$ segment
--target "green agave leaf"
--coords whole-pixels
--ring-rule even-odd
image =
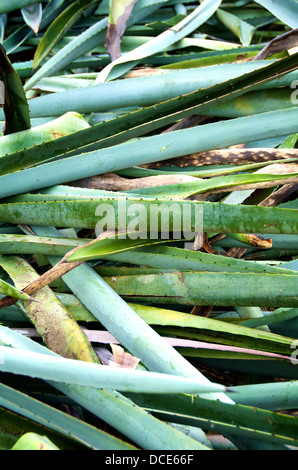
[[[92,239],[76,239],[45,237],[41,237],[26,235],[0,234],[0,252],[3,254],[43,254],[60,256],[64,256],[69,251],[79,246],[84,245]]]
[[[244,405],[253,406],[269,410],[276,410],[295,409],[297,406],[297,380],[290,380],[292,381],[272,382],[260,384],[242,385],[231,387],[231,390],[236,392],[234,396],[236,402]],[[233,392],[231,392],[232,396]]]
[[[173,399],[169,400],[161,396],[152,395],[147,397],[140,394],[132,397],[138,404],[162,419],[169,420],[173,422],[195,426],[200,426],[207,430],[210,430],[228,434],[231,436],[244,436],[280,444],[284,444],[297,446],[298,442],[297,437],[298,418],[249,406],[227,404],[216,401],[213,408],[213,400],[209,400],[204,398],[181,396],[173,396]]]
[[[73,135],[71,139],[63,138],[55,143],[47,145],[42,144],[9,157],[8,171],[12,171],[15,167],[13,163],[16,159],[17,168],[29,162],[33,164],[56,156],[66,151],[81,147],[84,152],[82,147],[96,141],[95,149],[117,144],[133,137],[137,137],[178,119],[197,112],[203,112],[204,108],[212,103],[218,103],[222,100],[231,100],[235,93],[243,93],[252,86],[252,79],[254,84],[260,79],[259,71],[254,71],[252,73],[229,82],[224,82],[213,89],[214,93],[212,99],[205,90],[192,93],[127,115],[108,122],[93,126],[88,130]],[[290,59],[290,64],[287,60],[281,62],[286,65],[281,68],[280,63],[269,65],[265,72],[271,71],[268,76],[267,72],[264,79],[264,69],[261,73],[261,81],[267,80],[271,73],[275,76],[289,67],[297,67],[297,62]],[[209,148],[233,144],[227,136],[231,135],[231,130],[227,130],[224,134],[228,142],[211,142]],[[263,130],[264,124],[256,123],[252,131],[251,139],[255,140],[256,129]],[[287,122],[280,116],[278,124],[274,126],[274,136],[281,122]],[[195,107],[188,109],[189,99]],[[218,130],[210,131],[213,136],[218,135]],[[163,158],[164,154],[158,151],[158,159]],[[197,147],[189,153],[200,151]],[[246,138],[249,139],[248,131],[246,126]],[[92,104],[94,101],[94,88],[92,94]],[[44,103],[46,109],[51,103]],[[120,169],[113,166],[113,171]],[[209,133],[204,131],[205,138]],[[266,119],[267,127],[270,120]],[[134,128],[130,126],[134,121]],[[202,141],[202,137],[195,141]],[[178,112],[180,108],[185,111]],[[240,143],[238,138],[235,143]],[[162,149],[167,146],[161,145]],[[123,96],[128,92],[124,91]],[[185,98],[185,103],[181,105]],[[257,118],[253,116],[253,121]],[[79,178],[84,176],[80,174]],[[72,179],[76,179],[75,175]]]
[[[16,288],[10,284],[9,284],[1,279],[0,280],[0,290],[1,294],[3,294],[11,296],[19,299],[26,300],[32,300],[32,297]]]
[[[160,65],[159,69],[190,69],[202,66],[207,66],[216,65],[229,62],[236,61],[239,56],[239,53],[244,55],[245,58],[252,58],[256,56],[258,52],[262,49],[262,46],[252,45],[248,47],[238,47],[234,49],[219,51],[211,51],[199,53],[197,56],[190,55],[186,58],[184,54],[177,58],[177,61],[173,59],[167,63]]]
[[[5,39],[3,43],[3,46],[8,54],[12,54],[16,50],[23,44],[25,40],[33,36],[34,32],[29,26],[23,25],[16,30]],[[44,7],[40,29],[46,28],[50,24],[60,11],[65,0],[53,0]],[[32,73],[32,69],[33,61],[25,61],[25,68],[30,76]],[[19,68],[19,63],[15,61],[14,66],[21,77],[22,73]],[[31,6],[33,3],[31,1]]]
[[[83,331],[79,326],[71,317],[65,308],[47,285],[32,296],[36,302],[25,303],[24,308],[27,314],[48,347],[52,350],[65,357],[77,358],[83,361],[98,362],[98,359],[92,347]],[[7,271],[17,287],[20,286],[24,287],[40,277],[35,271],[30,264],[20,257],[12,256],[2,256],[0,259],[0,266]]]
[[[260,137],[268,138],[276,134],[287,135],[297,131],[297,120],[298,110],[294,108],[287,110],[279,111],[226,121],[152,136],[126,142],[120,146],[114,145],[106,149],[97,150],[48,163],[0,177],[1,187],[0,193],[2,198],[79,179],[148,163],[172,158],[215,148],[226,148],[231,145]]]
[[[5,93],[4,98],[5,129],[4,134],[10,134],[28,129],[31,127],[29,109],[27,101],[21,81],[17,73],[14,69],[9,60],[4,49],[0,43],[0,79],[4,85],[4,89]],[[2,95],[2,88],[1,93]]]
[[[213,106],[213,105],[202,114],[206,115],[210,115],[222,117],[230,117],[230,118],[250,115],[282,109],[286,109],[294,107],[296,105],[291,100],[292,90],[285,88],[280,89],[262,90],[253,92],[249,92],[242,96],[240,96],[228,102]]]
[[[121,296],[130,301],[139,302],[151,302],[165,304],[204,305],[231,306],[290,307],[298,307],[298,301],[297,280],[296,276],[267,274],[221,273],[216,272],[210,273],[184,272],[183,275],[175,273],[162,273],[158,275],[128,276],[119,276],[115,279],[104,279]]]
[[[103,44],[106,36],[106,31],[108,23],[108,17],[105,17],[88,28],[76,37],[68,44],[61,49],[42,66],[27,82],[24,87],[26,92],[42,78],[49,75],[53,76],[56,72],[61,70],[72,64],[74,60],[79,58],[91,51],[100,44]],[[141,19],[145,18],[148,14],[153,12],[163,5],[167,4],[167,1],[153,0],[148,3],[146,0],[138,0],[133,13],[130,17],[129,22],[130,25]]]
[[[298,177],[298,173],[290,173],[281,175],[251,174],[245,175],[227,176],[212,178],[202,182],[190,182],[151,187],[131,190],[126,191],[127,194],[135,194],[161,198],[168,198],[179,197],[182,199],[192,195],[206,192],[214,189],[227,188],[230,186],[235,186],[245,184],[254,184],[259,182],[274,181]]]
[[[5,33],[5,29],[7,22],[7,16],[6,14],[2,14],[1,16],[0,14],[0,43],[2,43],[4,38]]]
[[[286,0],[282,2],[278,2],[274,0],[253,0],[265,8],[282,21],[287,25],[294,29],[298,27],[298,23],[297,0]]]
[[[17,450],[21,451],[28,450],[43,450],[47,451],[54,450],[58,450],[60,449],[45,436],[41,436],[34,433],[27,433],[20,437],[11,449],[12,450]]]
[[[160,246],[136,248],[132,251],[124,253],[115,253],[109,256],[102,256],[106,259],[143,266],[148,266],[158,269],[170,269],[183,271],[242,272],[277,273],[295,275],[295,271],[281,267],[267,265],[254,261],[250,261],[242,259],[228,258],[219,254],[213,254],[179,248],[159,245]],[[74,254],[70,255],[69,260],[79,258],[81,250],[79,248]],[[1,249],[1,235],[0,237],[0,251]],[[2,239],[5,244],[5,235]]]
[[[199,230],[214,233],[293,233],[297,233],[298,217],[296,210],[244,205],[174,200],[156,200],[144,198],[106,198],[87,200],[78,199],[68,200],[46,201],[46,197],[41,194],[40,201],[28,202],[5,203],[0,205],[0,221],[4,223],[51,225],[63,227],[71,227],[97,229],[102,229],[101,211],[108,211],[103,223],[111,230],[120,229],[124,231],[131,220],[135,223],[146,224],[151,233],[151,238],[155,240],[159,239],[158,232],[162,229],[160,217],[163,212],[164,233],[163,238],[168,239],[167,231],[171,232],[187,230],[187,237],[191,231],[192,237]],[[141,218],[135,216],[135,210],[140,210]],[[134,214],[126,218],[124,214]],[[203,219],[199,218],[203,214]]]
[[[33,64],[33,69],[37,68],[53,48],[56,44],[67,32],[73,25],[81,19],[82,15],[88,7],[94,4],[99,0],[78,0],[71,3],[51,24],[46,31],[41,40],[36,50],[34,57]]]
[[[217,18],[230,30],[240,39],[244,47],[250,45],[253,35],[256,29],[255,27],[231,13],[221,9],[218,9],[216,13]]]
[[[25,350],[12,348],[4,346],[0,346],[0,354],[1,360],[0,369],[5,372],[40,378],[49,381],[54,381],[75,384],[81,386],[99,387],[103,389],[135,392],[156,393],[179,393],[202,394],[214,392],[224,392],[226,387],[218,384],[210,383],[202,383],[198,380],[179,377],[172,375],[130,369],[113,367],[89,363],[82,361],[57,357],[49,357],[42,354],[30,352]]]
[[[114,234],[98,239],[92,241],[84,246],[76,248],[74,253],[67,256],[66,260],[70,261],[73,257],[81,260],[92,259],[104,256],[110,254],[125,252],[140,246],[163,243],[163,240],[151,240],[148,232],[143,232],[140,237],[140,232],[136,231],[127,230],[129,231],[122,234]],[[77,249],[80,253],[76,254]]]
[[[158,169],[138,167],[134,167],[117,171],[117,174],[121,176],[132,178],[146,177],[160,175],[183,175],[194,176],[200,178],[219,176],[223,176],[229,174],[247,172],[265,167],[272,164],[285,163],[284,159],[279,160],[270,160],[265,162],[241,164],[239,165],[229,165],[231,164],[215,166],[217,165],[205,165],[200,167],[196,170],[189,170],[188,167],[183,168],[172,165],[166,168],[166,162],[164,169]],[[287,163],[293,163],[298,160],[295,158],[287,158]],[[245,192],[245,198],[240,202],[243,202],[247,197]]]
[[[84,263],[62,277],[65,282],[72,291],[86,307],[105,327],[114,336],[134,355],[139,358],[142,362],[149,370],[187,377],[192,377],[203,383],[209,383],[208,379],[189,363],[147,325],[115,292],[92,268]],[[39,226],[33,226],[32,229],[38,235],[50,234],[59,236],[59,231],[50,226],[46,230]],[[220,399],[226,400],[225,394],[220,393],[216,393],[212,395]],[[51,264],[56,264],[58,258],[52,257],[48,257]],[[100,296],[100,302],[94,302],[96,295]],[[90,291],[92,285],[92,295]],[[82,282],[84,278],[84,287]]]
[[[28,6],[21,9],[21,12],[25,22],[35,33],[36,34],[38,33],[39,29],[42,19],[42,15],[43,11],[42,7],[42,3],[36,3],[38,4],[34,4],[28,5]]]
[[[19,9],[24,8],[32,4],[39,3],[39,0],[12,0],[8,2],[7,2],[3,0],[0,3],[0,14],[5,13]]]
[[[116,392],[111,391],[109,392],[92,387],[76,386],[73,384],[66,384],[54,382],[50,382],[51,385],[100,418],[105,421],[144,449],[154,449],[158,450],[163,449],[176,449],[178,448],[208,450],[209,448],[205,446],[168,425],[156,419],[136,405],[130,400]],[[7,328],[0,326],[0,341],[6,345],[48,355],[54,355],[54,353],[40,345],[18,334]],[[119,419],[120,414],[124,419]]]
[[[241,325],[246,326],[253,328],[265,325],[270,325],[295,318],[298,316],[298,309],[288,309],[280,308],[271,313],[267,315],[263,315],[262,317],[258,318],[252,318],[246,319],[240,322]]]
[[[180,336],[197,339],[214,343],[218,342],[225,344],[278,353],[289,355],[291,353],[292,339],[284,336],[262,330],[247,327],[241,324],[234,324],[214,318],[208,318],[190,314],[184,312],[163,308],[131,303],[130,304],[134,309],[148,324],[157,326],[167,327],[168,331]]]
[[[139,60],[164,50],[168,47],[194,31],[211,17],[217,9],[221,3],[221,0],[205,0],[202,4],[197,7],[193,12],[176,25],[162,33],[144,45],[120,57],[107,66],[99,73],[95,83],[101,83],[112,77],[116,78],[124,73],[139,61]]]
[[[135,447],[87,423],[57,409],[3,384],[0,385],[1,393],[0,402],[2,407],[19,414],[26,418],[38,423],[80,443],[89,449],[94,450],[134,450]]]
[[[85,113],[97,111],[101,112],[134,106],[139,107],[150,106],[160,101],[166,101],[184,94],[190,93],[225,82],[225,88],[229,85],[228,81],[237,78],[242,81],[244,75],[256,72],[260,69],[264,72],[264,66],[274,65],[275,60],[241,63],[243,68],[239,67],[240,64],[224,64],[206,67],[203,74],[200,68],[196,69],[173,71],[155,76],[139,77],[124,81],[119,80],[91,86],[84,89],[69,91],[59,95],[45,96],[30,100],[30,111],[33,117],[43,116],[48,112],[50,116],[63,114],[67,110],[73,110],[74,104],[78,111]],[[137,86],[140,90],[140,94],[134,93]],[[276,87],[276,82],[272,81],[272,87]],[[176,100],[175,110],[180,102]],[[295,76],[290,76],[290,81],[294,80]],[[47,109],[43,109],[46,105]]]
[[[35,433],[39,435],[47,436],[60,450],[85,450],[86,448],[79,443],[65,436],[63,436],[57,432],[36,422],[30,420],[18,414],[1,407],[0,410],[1,427],[2,431],[0,435],[1,440],[0,444],[1,446],[1,450],[10,450],[20,437],[26,433]]]
[[[27,130],[20,131],[6,136],[0,137],[0,160],[2,162],[2,168],[5,168],[5,161],[7,164],[8,158],[1,159],[1,157],[27,147],[31,147],[40,143],[46,144],[48,142],[66,135],[69,135],[79,130],[88,128],[89,126],[82,116],[77,113],[72,113],[70,112],[58,118],[46,123]],[[18,170],[17,165],[15,165],[15,170]]]

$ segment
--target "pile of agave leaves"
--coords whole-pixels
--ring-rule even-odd
[[[199,2],[176,0],[51,0],[40,3],[32,0],[0,0],[0,117],[2,132],[0,139],[0,449],[29,449],[130,451],[135,450],[296,450],[298,446],[298,282],[298,148],[298,0],[206,0]]]

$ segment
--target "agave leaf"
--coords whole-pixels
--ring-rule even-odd
[[[176,334],[182,337],[198,339],[212,343],[218,343],[237,346],[289,355],[291,354],[292,342],[291,338],[273,333],[244,326],[242,323],[234,324],[214,318],[208,318],[182,312],[165,308],[155,307],[132,303],[130,303],[134,309],[148,324],[162,327],[161,331],[166,330],[170,334]]]
[[[204,91],[195,92],[189,95],[185,95],[186,101],[182,108],[185,110],[177,114],[177,109],[181,109],[181,98],[177,98],[169,102],[161,103],[152,107],[119,118],[114,121],[93,126],[87,132],[78,134],[71,139],[62,139],[54,145],[41,145],[25,151],[20,155],[15,155],[15,159],[19,162],[19,158],[27,162],[32,160],[32,163],[44,160],[44,154],[48,158],[56,156],[64,150],[71,149],[88,144],[97,140],[96,148],[115,144],[127,139],[141,135],[146,132],[151,131],[165,124],[193,113],[204,110],[204,107],[209,106],[205,102],[207,97],[209,105],[213,102],[217,104],[222,100],[231,100],[236,87],[236,93],[245,93],[246,85],[243,89],[243,77],[239,79],[228,83],[222,83],[219,87],[214,89],[214,99],[210,99]],[[274,76],[287,68],[288,61],[283,61],[285,68],[278,64],[267,67],[268,75],[261,72],[261,82],[264,83],[272,71]],[[259,80],[258,72],[254,71],[251,76],[245,76],[245,83],[252,85],[251,78]],[[194,108],[187,110],[189,99],[197,104]],[[50,107],[52,99],[44,103],[45,108]],[[73,100],[77,100],[79,97],[72,96],[71,106],[73,110]],[[94,105],[94,89],[92,89],[92,102]],[[296,68],[296,62],[290,58],[290,63],[294,63]],[[123,132],[123,126],[126,130],[128,125],[129,129],[127,132]],[[101,142],[100,138],[108,137],[105,141]],[[131,128],[131,122],[134,122],[136,127]],[[86,101],[86,95],[82,93],[84,101]],[[236,85],[240,79],[239,88]],[[127,94],[127,90],[121,94],[123,95]],[[231,90],[227,94],[227,88]],[[34,109],[30,110],[34,115]],[[13,163],[10,172],[14,168]],[[196,101],[199,96],[199,103]],[[11,163],[12,158],[8,157]],[[157,115],[158,119],[153,118]],[[162,114],[163,118],[159,118]]]
[[[253,328],[265,325],[270,325],[284,321],[286,321],[297,317],[298,313],[298,309],[292,308],[287,309],[283,308],[280,308],[267,315],[263,315],[262,317],[245,319],[238,324],[245,326],[251,327]]]
[[[81,450],[86,448],[81,446],[79,443],[72,440],[65,436],[63,436],[59,433],[30,420],[27,419],[19,414],[13,412],[1,407],[0,411],[1,427],[2,430],[1,435],[1,444],[4,445],[4,450],[10,450],[20,437],[26,433],[34,433],[45,436],[45,435],[61,449],[66,450]]]
[[[7,13],[15,10],[24,8],[32,4],[39,3],[39,0],[12,0],[8,2],[4,1],[1,1],[0,6],[0,14],[5,13]]]
[[[120,57],[107,66],[99,73],[95,83],[102,83],[111,77],[116,78],[126,72],[141,59],[157,53],[164,50],[168,47],[190,34],[211,17],[217,9],[221,3],[221,0],[207,0],[197,7],[192,13],[181,21],[181,22],[154,38],[146,44],[135,49],[130,53],[125,54],[125,56]]]
[[[87,449],[96,450],[117,450],[134,450],[135,447],[105,432],[90,425],[82,420],[78,420],[72,416],[31,397],[1,383],[1,399],[0,397],[1,406],[13,412],[18,413],[26,418],[38,423],[62,434],[84,445]]]
[[[104,17],[83,32],[60,50],[41,67],[27,82],[24,87],[25,91],[27,91],[41,79],[46,76],[53,75],[58,71],[73,63],[74,60],[79,58],[91,51],[97,46],[102,43],[103,45],[106,35],[106,31],[108,23],[108,17]],[[129,24],[133,24],[134,22],[146,17],[149,12],[151,13],[159,8],[164,4],[166,4],[168,0],[163,2],[159,0],[151,1],[149,5],[145,0],[139,0],[134,11],[129,20]]]
[[[216,13],[217,18],[229,29],[240,39],[243,46],[248,46],[251,42],[254,33],[256,29],[252,25],[241,19],[231,13],[219,8]]]
[[[173,396],[173,400],[168,400],[161,396],[153,395],[149,397],[140,394],[135,399],[138,404],[162,419],[168,420],[169,419],[177,423],[186,424],[193,426],[203,426],[207,429],[234,436],[242,436],[251,437],[261,440],[260,444],[262,449],[262,441],[268,441],[274,443],[298,446],[297,433],[298,419],[284,414],[276,413],[264,410],[251,406],[224,404],[226,403],[216,402],[213,408],[213,401],[204,398],[181,396]],[[276,434],[276,426],[279,430],[279,435]]]
[[[139,358],[149,370],[183,376],[184,377],[192,377],[203,383],[208,383],[209,380],[176,352],[173,348],[162,339],[144,322],[139,317],[100,277],[91,267],[85,263],[80,265],[77,269],[66,274],[63,279],[77,297],[81,300],[94,316],[102,322],[111,334],[115,336],[123,346],[127,348],[130,353]],[[101,305],[93,302],[95,290],[100,293]],[[39,235],[43,235],[45,230],[40,227],[34,225],[33,230]],[[224,393],[216,393],[211,396],[226,400]],[[48,227],[47,232],[52,234],[59,233],[55,228]],[[92,283],[93,287],[93,293],[91,297],[89,295],[89,288]],[[49,261],[55,264],[58,260],[50,256]],[[82,279],[87,281],[82,290]]]
[[[9,60],[4,49],[0,43],[0,79],[4,85],[5,93],[4,111],[5,117],[5,129],[4,133],[5,135],[31,128],[29,109],[27,101],[21,81],[17,73],[14,69]]]
[[[75,105],[78,112],[85,113],[94,111],[101,112],[134,106],[139,107],[150,106],[159,102],[168,100],[175,97],[207,88],[225,82],[224,88],[226,89],[230,81],[241,76],[238,81],[244,82],[244,75],[254,73],[251,78],[259,72],[265,78],[265,70],[269,72],[274,62],[270,60],[266,62],[261,61],[242,63],[243,68],[236,64],[223,64],[216,66],[206,67],[203,72],[199,69],[172,71],[165,74],[133,78],[124,81],[119,80],[92,86],[84,89],[68,91],[58,95],[44,96],[30,101],[30,110],[32,117],[60,115]],[[290,76],[290,82],[295,81],[295,76]],[[140,88],[140,93],[135,93],[136,86]],[[175,109],[179,103],[176,101]],[[286,63],[284,59],[281,65]],[[268,65],[267,69],[263,68]]]
[[[71,359],[67,359],[59,357],[49,357],[42,354],[30,352],[25,350],[12,348],[4,346],[0,346],[0,355],[1,359],[0,368],[3,372],[14,373],[34,377],[38,377],[44,380],[75,384],[79,386],[84,386],[99,387],[103,389],[135,392],[156,393],[180,393],[201,394],[217,392],[224,392],[227,388],[222,385],[211,383],[202,383],[198,380],[179,377],[172,375],[143,371],[139,370],[107,366]]]
[[[1,16],[0,14],[0,43],[3,43],[3,41],[5,33],[5,29],[7,22],[7,16],[6,14],[2,14]]]
[[[259,137],[269,137],[277,134],[288,135],[297,131],[297,108],[292,109],[260,114],[228,121],[198,126],[193,128],[156,135],[135,140],[111,147],[48,163],[0,177],[1,185],[1,198],[83,178],[144,164],[177,157],[213,148],[226,148],[231,145],[250,140],[255,140]]]
[[[58,118],[46,123],[27,130],[20,131],[6,136],[0,137],[0,156],[4,156],[27,147],[31,147],[40,143],[45,143],[63,136],[71,134],[79,130],[88,128],[89,126],[82,116],[77,113],[72,113],[70,112]],[[4,163],[2,168],[5,168],[4,160],[0,160]],[[14,169],[18,169],[16,165]]]
[[[36,302],[29,302],[24,304],[25,311],[35,326],[37,330],[49,348],[65,357],[70,357],[80,359],[83,361],[98,362],[97,357],[91,345],[83,332],[76,322],[71,318],[66,309],[56,297],[48,286],[33,295]],[[16,286],[24,286],[30,284],[34,280],[39,277],[30,264],[25,261],[24,259],[12,256],[5,256],[0,258],[1,267],[7,271],[13,280]]]
[[[171,201],[142,198],[106,198],[86,200],[82,199],[47,201],[42,194],[39,201],[7,203],[0,205],[0,221],[5,223],[51,225],[63,227],[102,229],[101,209],[108,212],[103,221],[111,230],[119,229],[126,230],[129,222],[136,223],[145,224],[151,232],[151,239],[158,239],[157,233],[162,230],[159,217],[163,212],[164,220],[164,239],[168,239],[167,232],[171,233],[185,230],[188,234],[183,236],[187,240],[190,231],[192,236],[203,227],[205,232],[218,233],[287,233],[291,234],[297,233],[298,216],[296,210],[244,205],[175,200]],[[135,212],[137,208],[140,212],[142,218],[135,218]],[[126,218],[127,211],[132,215]],[[178,220],[181,225],[177,228]],[[201,215],[203,215],[201,224]]]
[[[136,405],[130,400],[116,392],[111,391],[109,392],[92,387],[76,386],[73,384],[66,384],[54,382],[49,382],[54,387],[100,418],[105,421],[144,449],[175,449],[179,448],[208,450],[209,448],[197,441],[187,436],[168,425],[156,419]],[[6,345],[48,355],[54,355],[54,353],[40,345],[4,327],[0,326],[0,342]],[[119,421],[119,412],[125,418]]]
[[[47,451],[54,450],[59,450],[59,448],[45,436],[41,436],[34,433],[25,433],[22,437],[21,436],[11,449],[12,450],[17,450],[21,451],[28,450],[43,450]]]
[[[121,39],[125,31],[127,21],[136,2],[136,0],[109,0],[109,23],[108,25],[105,46],[112,60],[114,60],[121,56]]]
[[[33,36],[33,31],[28,25],[23,25],[7,37],[3,43],[3,46],[7,52],[7,54],[11,54],[16,50],[29,38]],[[41,22],[40,29],[47,27],[57,15],[59,11],[60,11],[65,0],[53,0],[44,8]],[[30,76],[32,73],[32,61],[25,61],[25,68],[30,70]],[[14,65],[18,70],[18,63],[14,63]]]
[[[28,6],[21,9],[21,12],[25,22],[34,32],[36,34],[38,33],[42,18],[43,11],[42,7],[42,3],[36,3],[38,4],[34,4],[28,5]]]
[[[128,276],[121,276],[111,279],[104,279],[122,297],[131,302],[153,302],[163,304],[206,305],[228,306],[232,305],[236,306],[285,307],[298,307],[297,277],[288,275],[228,273],[184,272],[183,275],[175,273],[162,273],[158,275]]]
[[[274,0],[253,0],[262,6],[272,13],[276,17],[278,18],[293,29],[298,28],[298,19],[297,4],[296,0],[286,0],[282,2],[277,2]]]
[[[148,266],[158,269],[177,269],[180,271],[201,271],[224,272],[255,272],[289,274],[295,275],[295,271],[277,266],[266,265],[253,261],[249,261],[242,259],[229,258],[216,254],[204,253],[200,251],[196,251],[173,247],[165,246],[155,246],[154,248],[150,247],[146,247],[134,249],[133,252],[121,253],[116,253],[102,257],[104,258],[125,263],[130,263],[144,266]],[[69,257],[74,259],[81,257],[80,249]]]
[[[53,238],[45,237],[38,237],[31,235],[22,235],[0,234],[0,253],[29,254],[49,254],[60,256],[58,255],[64,256],[69,251],[78,246],[86,244],[88,240],[84,239]]]
[[[135,167],[117,171],[117,175],[132,178],[143,178],[160,175],[162,176],[175,175],[184,175],[193,176],[198,178],[202,178],[219,176],[223,176],[228,174],[250,172],[261,168],[265,168],[269,165],[279,163],[285,163],[284,159],[279,160],[269,160],[256,163],[233,164],[221,165],[202,165],[194,169],[195,168],[187,169],[192,165],[188,165],[183,168],[164,162],[162,169],[155,168]],[[290,158],[291,152],[287,153],[283,152],[280,156],[285,156],[287,163],[297,162],[297,157]],[[277,155],[277,151],[273,149],[267,149],[268,154],[274,157]],[[242,193],[245,197],[240,200],[240,191],[239,194],[239,199],[238,203],[243,202],[247,197],[247,193]],[[223,154],[223,150],[217,152]],[[228,202],[227,198],[223,199]],[[255,149],[255,153],[259,150]],[[294,151],[292,155],[296,155]],[[101,190],[98,187],[97,190]]]
[[[192,195],[220,189],[229,188],[229,186],[236,187],[243,184],[252,184],[260,182],[273,181],[281,181],[285,178],[286,180],[293,177],[294,178],[298,176],[298,173],[290,173],[288,174],[278,175],[254,174],[218,177],[209,179],[204,181],[194,182],[189,182],[142,188],[132,189],[125,192],[128,194],[135,194],[162,198],[172,198],[174,197],[183,199]]]
[[[17,299],[28,300],[34,300],[29,295],[24,292],[23,292],[10,284],[1,279],[0,280],[0,290],[1,294],[5,294],[6,295],[11,296]]]
[[[231,387],[231,390],[237,392],[237,399],[235,395],[236,402],[244,405],[253,406],[269,410],[275,410],[295,409],[297,406],[297,380],[278,382],[271,382],[267,383],[246,385]]]
[[[99,0],[78,0],[71,3],[51,24],[46,31],[41,40],[37,48],[34,56],[33,65],[34,69],[38,67],[44,59],[54,47],[57,42],[62,38],[73,25],[81,19],[82,15],[89,6],[96,3]]]

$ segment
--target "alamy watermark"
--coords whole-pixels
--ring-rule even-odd
[[[122,197],[120,197],[112,203],[108,202],[99,204],[96,209],[95,214],[98,219],[95,230],[97,238],[104,231],[108,231],[110,238],[126,239],[137,240],[166,240],[170,239],[183,240],[187,243],[194,239],[201,248],[203,237],[203,204],[195,204],[190,201],[183,201],[179,202],[171,201],[150,201],[150,203],[140,201],[136,202],[130,201]]]
[[[295,365],[297,365],[298,363],[298,339],[296,339],[292,341],[290,348],[295,350],[291,353],[291,363]]]

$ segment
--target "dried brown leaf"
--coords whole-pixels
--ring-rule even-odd
[[[273,55],[280,52],[286,51],[295,47],[298,46],[298,28],[285,33],[271,40],[252,60],[253,61],[260,60],[264,60]]]

